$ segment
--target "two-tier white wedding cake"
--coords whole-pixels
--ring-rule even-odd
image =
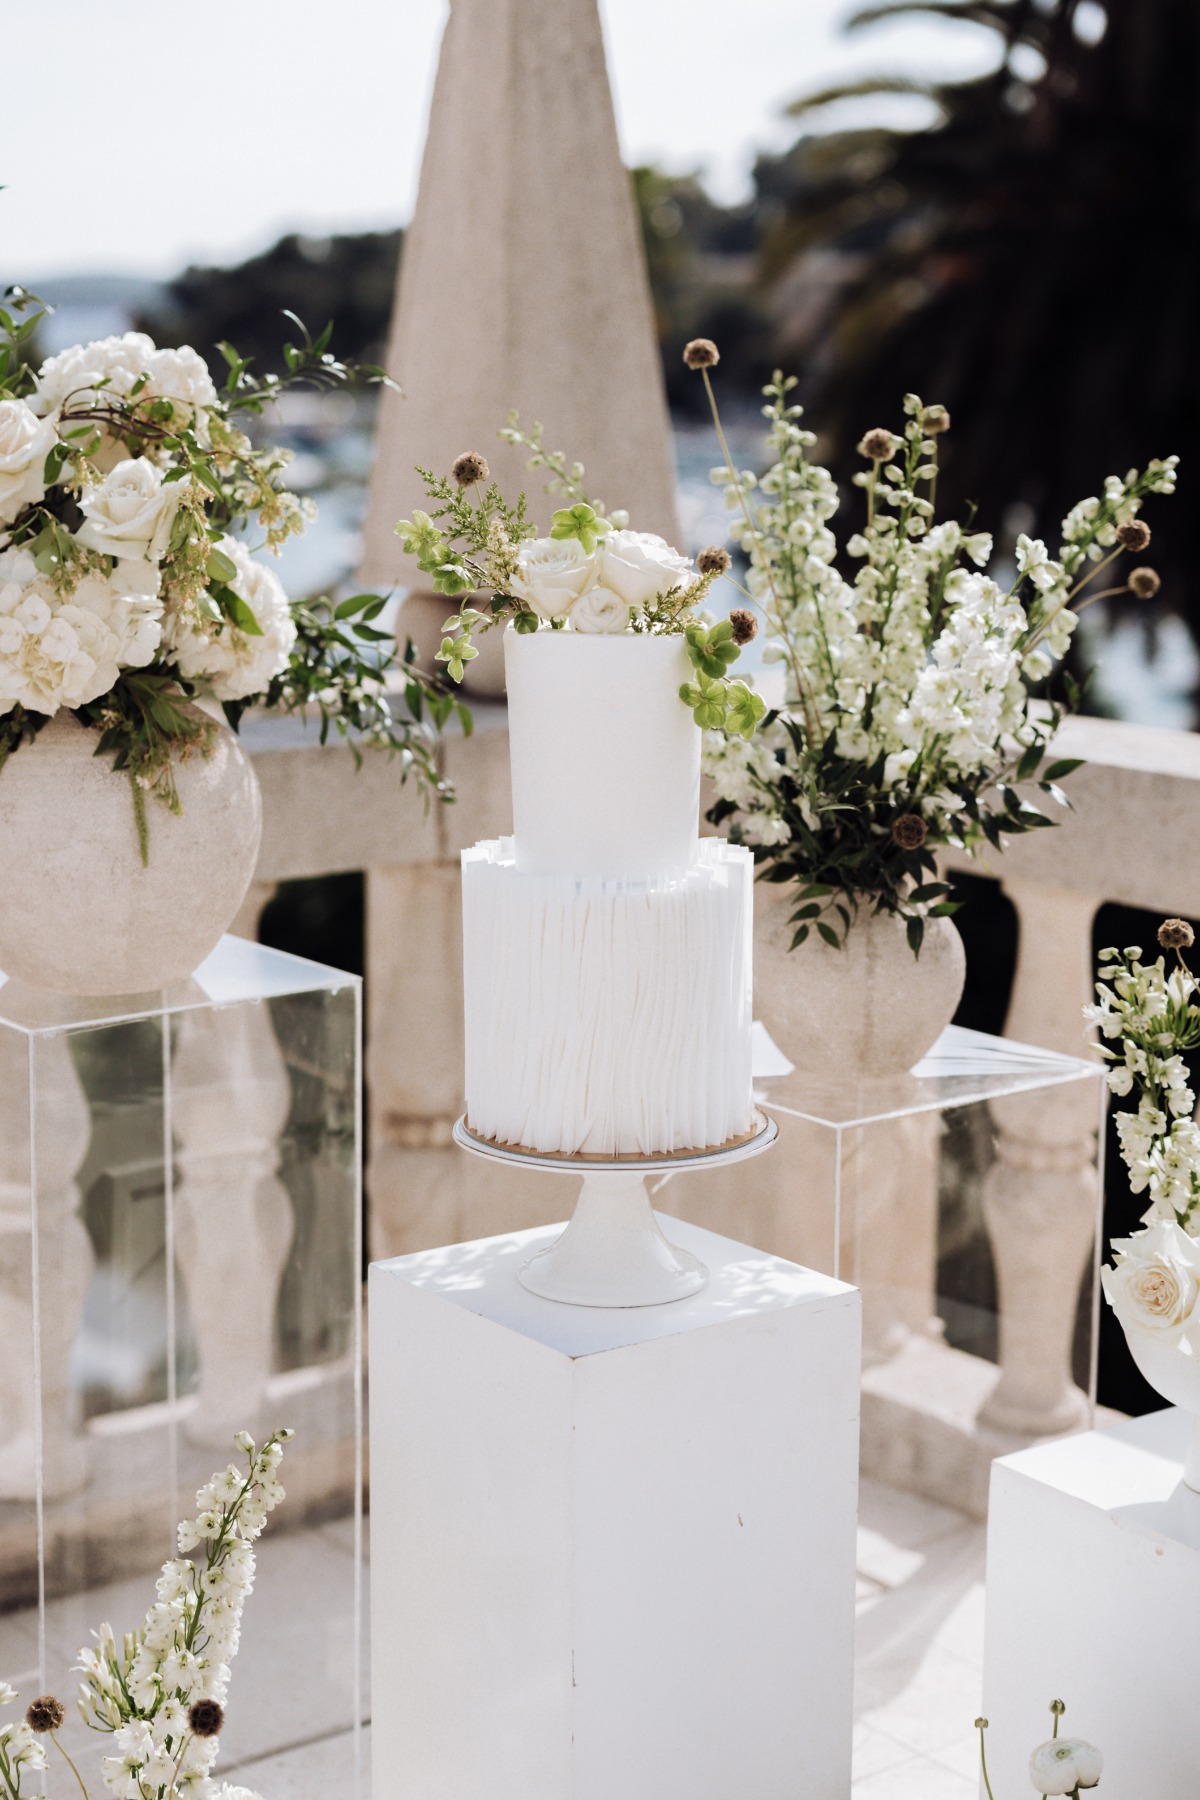
[[[751,1093],[752,857],[747,850],[699,834],[700,732],[678,691],[691,672],[680,636],[542,630],[520,636],[510,627],[504,636],[515,835],[479,843],[463,855],[467,1125],[478,1138],[542,1153],[647,1156],[728,1146],[753,1134],[755,1119]]]

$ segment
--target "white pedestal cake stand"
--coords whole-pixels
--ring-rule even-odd
[[[622,1308],[663,1304],[695,1294],[708,1282],[708,1270],[694,1255],[670,1243],[659,1226],[644,1182],[647,1174],[710,1168],[754,1157],[775,1142],[778,1130],[773,1120],[758,1112],[754,1133],[741,1141],[714,1149],[649,1156],[600,1158],[539,1153],[477,1137],[462,1116],[454,1126],[454,1142],[472,1154],[524,1168],[584,1176],[573,1217],[559,1238],[548,1248],[537,1253],[517,1271],[522,1286],[540,1297],[571,1305]]]

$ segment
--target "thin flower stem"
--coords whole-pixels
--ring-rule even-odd
[[[173,1769],[168,1793],[167,1800],[173,1800],[177,1793],[176,1784],[184,1756],[194,1733],[186,1732],[182,1740],[180,1750]]]
[[[986,1762],[985,1739],[985,1729],[981,1724],[979,1728],[982,1777],[988,1798],[988,1800],[996,1800],[991,1786]]]
[[[1124,546],[1118,545],[1105,557],[1101,559],[1092,566],[1089,573],[1076,583],[1067,596],[1067,603],[1079,593],[1100,573],[1122,554],[1124,550]]]
[[[50,1737],[52,1742],[67,1763],[73,1773],[85,1800],[88,1800],[87,1789],[75,1763],[59,1740],[56,1733],[50,1732]]]

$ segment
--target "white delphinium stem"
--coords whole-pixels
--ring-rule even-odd
[[[1116,1121],[1122,1156],[1129,1170],[1132,1193],[1149,1192],[1151,1204],[1143,1222],[1169,1221],[1195,1236],[1200,1223],[1200,1131],[1193,1119],[1195,1100],[1183,1055],[1200,1044],[1200,1006],[1196,1005],[1197,980],[1179,955],[1169,974],[1163,957],[1144,964],[1140,946],[1102,950],[1096,1003],[1085,1009],[1085,1017],[1108,1041],[1101,1050],[1109,1064],[1108,1085],[1117,1096],[1137,1095],[1137,1111],[1119,1111]],[[1187,933],[1188,928],[1173,920],[1161,930],[1174,926]]]
[[[255,1561],[252,1545],[285,1492],[275,1476],[291,1431],[281,1429],[259,1450],[246,1432],[234,1440],[247,1458],[245,1471],[231,1464],[197,1492],[197,1515],[180,1523],[178,1531],[179,1558],[166,1562],[157,1584],[158,1598],[139,1631],[126,1635],[119,1650],[110,1625],[100,1627],[95,1648],[80,1651],[80,1711],[88,1727],[113,1735],[116,1754],[103,1759],[104,1781],[117,1800],[211,1800],[216,1791],[209,1775],[218,1752],[217,1730],[230,1679],[230,1664],[238,1646],[242,1609],[253,1584]],[[201,1722],[196,1703],[207,1703],[210,1720]]]

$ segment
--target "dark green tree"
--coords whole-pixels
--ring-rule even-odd
[[[844,472],[864,427],[894,423],[899,397],[907,389],[947,404],[954,420],[944,486],[951,509],[976,499],[980,525],[996,530],[1018,522],[1052,542],[1066,507],[1112,472],[1176,451],[1188,462],[1197,422],[1200,352],[1200,0],[895,0],[858,11],[850,28],[917,14],[989,27],[997,37],[997,66],[980,78],[944,84],[882,78],[806,96],[791,109],[801,118],[840,98],[917,92],[936,106],[935,123],[919,130],[858,129],[805,137],[785,158],[759,165],[759,192],[777,216],[766,237],[766,266],[779,294],[804,300],[806,270],[838,268],[827,305],[790,334],[792,351],[812,351],[802,386]],[[1165,577],[1165,594],[1198,625],[1185,513],[1155,516],[1152,558]]]
[[[282,372],[281,345],[290,329],[280,315],[289,308],[316,331],[334,319],[339,354],[350,360],[382,364],[402,235],[398,231],[325,237],[285,236],[268,250],[233,268],[191,267],[170,284],[166,302],[159,310],[136,321],[161,344],[190,343],[204,356],[222,380],[225,365],[215,346],[224,339],[234,343],[242,355],[252,358],[256,373]]]

